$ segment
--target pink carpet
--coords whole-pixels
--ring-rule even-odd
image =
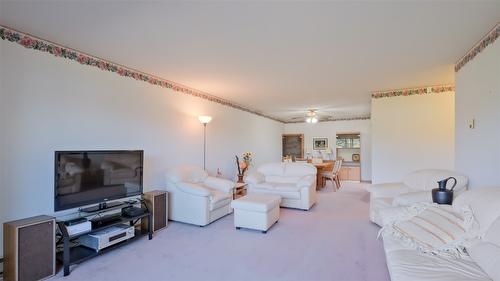
[[[380,281],[389,280],[381,241],[376,239],[378,228],[368,220],[369,195],[364,189],[368,185],[346,183],[341,191],[333,192],[331,186],[320,192],[317,204],[309,212],[290,209],[281,209],[281,216],[278,224],[274,225],[266,234],[249,230],[236,230],[233,226],[233,216],[229,215],[203,228],[170,221],[168,228],[160,232],[150,241],[145,238],[109,253],[72,267],[71,275],[63,279],[61,270],[53,279],[76,280],[242,280],[372,280]]]

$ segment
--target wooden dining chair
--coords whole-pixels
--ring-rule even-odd
[[[341,186],[341,184],[339,178],[339,172],[342,165],[342,160],[336,160],[333,165],[332,169],[328,171],[324,171],[322,174],[322,178],[324,182],[323,186],[324,185],[326,185],[326,180],[331,180],[333,185],[334,185],[335,191],[339,190]]]

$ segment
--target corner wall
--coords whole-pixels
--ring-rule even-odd
[[[281,136],[284,124],[205,100],[148,84],[47,54],[38,52],[0,39],[0,164],[0,222],[42,214],[53,215],[54,163],[54,150],[117,149],[141,149],[145,150],[144,185],[145,191],[164,186],[163,174],[166,169],[184,163],[203,165],[203,143],[202,126],[197,119],[198,115],[205,114],[214,116],[207,128],[207,168],[212,175],[219,167],[226,178],[233,178],[236,173],[234,155],[249,151],[253,151],[255,164],[281,160]]]
[[[456,169],[465,173],[469,178],[471,188],[483,186],[500,186],[500,166],[499,162],[500,156],[500,40],[497,39],[493,44],[488,46],[456,73],[456,133],[455,137],[456,147]],[[469,125],[471,119],[475,119],[475,128],[470,130]]]
[[[454,120],[455,116],[454,99],[454,94],[450,93],[429,94],[372,99],[372,170],[373,183],[394,182],[400,182],[405,175],[415,170],[432,168],[447,169],[453,169],[454,163]]]

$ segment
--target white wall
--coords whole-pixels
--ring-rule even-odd
[[[213,121],[208,125],[207,144],[207,169],[213,174],[219,167],[225,177],[234,177],[236,170],[233,155],[253,151],[256,164],[271,161],[280,161],[283,124],[238,110],[131,79],[25,48],[9,42],[0,41],[0,80],[1,122],[1,160],[3,167],[0,182],[0,222],[41,214],[53,214],[54,150],[111,149],[141,149],[145,151],[144,183],[145,191],[164,186],[163,172],[168,168],[183,163],[202,164],[202,126],[196,118],[201,114],[213,115]]]
[[[473,59],[460,69],[456,76],[456,160],[455,165],[457,170],[464,172],[469,177],[470,187],[485,186],[500,186],[500,166],[499,162],[500,156],[500,40],[496,40],[496,42],[486,48]],[[469,121],[475,118],[475,129],[469,129]]]
[[[447,93],[433,94],[372,99],[372,144],[373,148],[372,155],[372,173],[373,183],[390,182],[400,182],[404,175],[414,170],[432,168],[453,169],[454,159],[454,95]]]
[[[336,158],[336,135],[340,133],[348,133],[359,132],[361,136],[361,179],[364,181],[371,181],[372,176],[371,175],[372,171],[371,162],[371,149],[372,145],[371,138],[371,129],[370,120],[353,120],[351,121],[338,121],[322,122],[314,124],[302,123],[285,124],[284,131],[288,134],[304,134],[304,147],[305,151],[309,150],[312,151],[313,143],[313,138],[320,137],[324,137],[328,138],[329,145]]]

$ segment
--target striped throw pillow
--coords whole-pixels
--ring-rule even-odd
[[[477,225],[473,218],[472,212],[468,209],[464,210],[463,214],[459,214],[444,206],[433,204],[423,207],[421,211],[409,219],[395,222],[385,227],[383,231],[389,231],[407,245],[412,247],[422,252],[457,257],[462,257],[467,256],[465,248],[477,235]]]

